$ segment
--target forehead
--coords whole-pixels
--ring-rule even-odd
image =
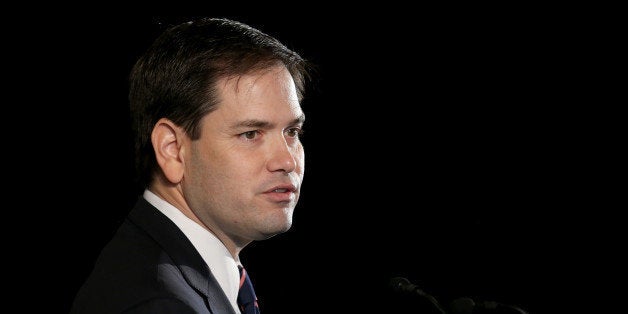
[[[284,66],[277,65],[269,68],[237,76],[228,77],[220,79],[217,83],[217,88],[219,100],[219,104],[218,108],[238,110],[250,110],[263,107],[275,107],[275,109],[289,109],[295,111],[301,111],[295,84],[293,78]]]
[[[228,134],[234,129],[239,129],[245,125],[251,125],[252,120],[257,124],[263,124],[267,127],[273,126],[284,127],[298,123],[303,123],[304,115],[299,102],[295,84],[288,70],[282,65],[241,75],[219,79],[216,83],[216,88],[218,104],[215,109],[203,118],[203,128],[215,129]]]

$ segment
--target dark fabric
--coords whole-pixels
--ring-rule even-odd
[[[237,301],[239,307],[243,314],[260,314],[260,310],[258,304],[256,295],[251,281],[246,270],[242,266],[238,266],[240,273],[240,286],[238,294]]]
[[[111,240],[105,247],[96,261],[92,272],[76,295],[70,314],[150,313],[154,314],[171,313],[193,313],[236,314],[228,299],[198,252],[187,238],[174,223],[141,197]]]

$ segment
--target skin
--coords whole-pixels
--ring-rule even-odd
[[[183,130],[167,119],[161,119],[154,127],[151,140],[162,171],[150,186],[150,190],[175,206],[187,216],[218,237],[237,261],[240,250],[253,241],[265,239],[286,231],[291,227],[293,212],[298,200],[304,173],[304,150],[299,138],[304,119],[292,78],[284,65],[277,65],[271,68],[236,77],[224,78],[217,83],[220,101],[217,109],[205,116],[201,121],[202,131],[200,139],[192,141]]]

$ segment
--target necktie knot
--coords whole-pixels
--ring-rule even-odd
[[[238,305],[243,314],[260,314],[259,308],[256,295],[251,281],[246,270],[242,266],[238,266],[240,274],[240,278],[239,289],[237,300]]]

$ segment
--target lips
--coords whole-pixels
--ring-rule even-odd
[[[291,184],[285,184],[281,185],[275,186],[266,191],[265,193],[281,193],[292,192],[296,192],[297,190],[296,186],[295,186]]]
[[[285,206],[285,204],[292,203],[296,200],[297,194],[297,186],[290,184],[280,184],[282,185],[277,185],[270,188],[263,193],[264,197],[269,201],[273,203],[282,204],[281,206]]]

